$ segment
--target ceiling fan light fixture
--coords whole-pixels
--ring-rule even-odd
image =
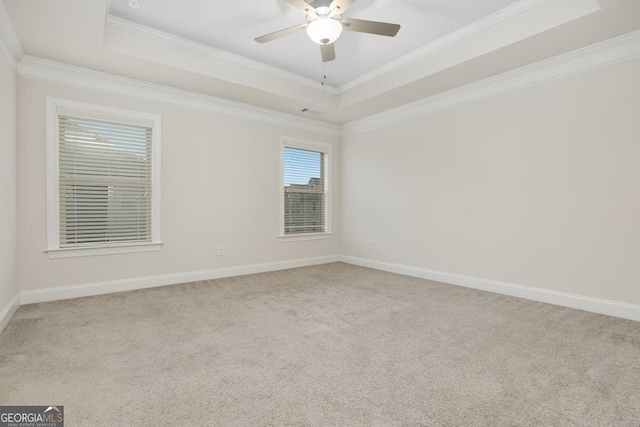
[[[333,43],[339,38],[343,30],[342,24],[338,21],[334,19],[326,17],[321,17],[308,24],[307,31],[308,36],[316,43],[321,45],[325,45]]]

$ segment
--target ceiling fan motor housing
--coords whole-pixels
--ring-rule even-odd
[[[314,0],[308,3],[312,6],[315,10],[318,15],[327,15],[331,12],[331,8],[332,0]]]

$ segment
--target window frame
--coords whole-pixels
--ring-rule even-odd
[[[161,233],[161,119],[159,115],[52,97],[46,97],[46,166],[47,188],[47,246],[45,250],[51,259],[155,251],[160,250],[162,245]],[[151,242],[132,242],[64,248],[60,248],[59,175],[59,109],[63,109],[66,115],[75,113],[81,117],[92,117],[96,119],[133,124],[152,123],[151,160],[152,193],[151,197],[152,213],[152,237]]]
[[[333,161],[331,144],[291,137],[283,136],[280,142],[280,166],[279,189],[279,238],[280,242],[288,242],[314,240],[327,239],[333,237],[331,216],[332,196],[331,186],[332,184],[332,169]],[[285,148],[290,148],[308,150],[324,153],[326,157],[325,166],[325,217],[324,232],[308,233],[285,234],[285,209],[284,168]]]

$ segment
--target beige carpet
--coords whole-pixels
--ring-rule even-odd
[[[64,405],[67,425],[209,425],[232,426],[277,425],[381,425],[557,425],[640,426],[640,323],[341,264],[336,264],[21,307],[0,338],[0,404]]]

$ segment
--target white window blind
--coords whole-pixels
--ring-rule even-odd
[[[326,231],[327,217],[327,182],[326,171],[327,153],[323,151],[317,151],[284,145],[284,231],[285,235],[309,233],[320,233]]]
[[[59,247],[63,248],[144,242],[152,242],[152,127],[89,119],[67,115],[58,115],[58,134],[59,234]]]

